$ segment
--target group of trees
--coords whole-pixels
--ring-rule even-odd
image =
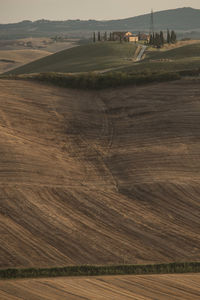
[[[167,35],[166,40],[163,31],[160,31],[160,33],[156,33],[150,34],[149,45],[151,45],[157,48],[162,48],[165,43],[169,44],[176,43],[177,39],[175,31],[173,30],[170,32],[168,29],[167,31]]]
[[[97,42],[104,41],[114,41],[114,35],[111,31],[110,33],[104,32],[105,33],[98,32],[97,35],[94,31],[93,36],[93,42],[99,41]]]
[[[168,43],[169,44],[176,43],[177,39],[176,34],[174,30],[171,31],[167,30],[167,34],[166,39],[163,31],[160,31],[160,33],[156,33],[150,34],[149,43],[149,45],[151,45],[154,47],[158,48],[162,48],[164,44]],[[103,33],[99,32],[94,32],[93,35],[93,42],[110,41],[115,41],[116,39],[116,38],[113,32],[108,33],[106,32]],[[119,34],[119,40],[121,41],[123,40],[123,36],[120,36]],[[139,36],[140,38],[140,33]]]

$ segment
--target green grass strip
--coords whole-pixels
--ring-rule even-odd
[[[144,265],[108,265],[100,266],[90,265],[72,266],[52,268],[36,268],[20,269],[16,268],[2,269],[0,271],[0,279],[32,278],[52,277],[67,276],[89,276],[112,275],[133,275],[156,274],[165,274],[188,273],[196,273],[200,272],[200,262],[186,262],[182,263],[181,262],[177,263],[160,264]]]
[[[135,74],[123,72],[111,72],[109,73],[100,74],[98,73],[89,73],[75,74],[53,73],[45,73],[25,75],[4,75],[0,76],[0,78],[5,79],[24,80],[32,80],[45,83],[50,84],[61,87],[70,88],[90,90],[97,90],[115,87],[131,85],[141,85],[154,82],[163,82],[177,80],[181,78],[180,74],[171,72],[169,73],[145,73]]]
[[[200,68],[197,69],[185,70],[177,72],[148,72],[140,73],[118,72],[111,72],[102,74],[93,72],[93,73],[68,74],[62,73],[51,73],[53,72],[45,73],[34,74],[14,75],[1,75],[0,78],[4,79],[27,80],[32,80],[46,83],[62,87],[80,89],[96,90],[122,86],[133,85],[142,85],[150,83],[163,82],[178,80],[185,76],[200,77]]]

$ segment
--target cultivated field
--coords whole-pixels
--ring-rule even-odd
[[[0,50],[0,73],[4,73],[5,72],[13,69],[22,65],[41,58],[51,54],[51,53],[48,52],[43,50],[34,50],[28,49],[30,50]]]
[[[108,42],[101,43],[89,44],[62,51],[45,58],[26,65],[16,69],[12,71],[12,74],[34,73],[47,72],[66,72],[64,73],[73,72],[85,72],[92,71],[109,69],[132,64],[136,57],[136,53],[137,45],[128,43]]]
[[[29,38],[25,39],[13,40],[9,41],[0,40],[0,74],[16,68],[20,66],[49,55],[53,53],[71,48],[77,45],[75,41],[56,42],[49,38]]]
[[[32,82],[0,80],[0,190],[1,207],[0,228],[0,267],[47,267],[83,264],[151,263],[177,261],[200,261],[200,205],[199,200],[200,160],[199,156],[200,146],[200,81],[183,80],[171,83],[153,84],[141,87],[133,87],[96,91],[82,91],[53,87]]]
[[[17,280],[1,281],[0,284],[0,298],[3,300],[17,300],[21,299],[30,300],[50,299],[59,300],[66,299],[70,300],[89,299],[94,300],[115,299],[126,300],[130,299],[139,300],[153,300],[157,299],[162,300],[178,300],[182,299],[187,300],[198,300],[200,297],[200,274],[185,274],[183,275],[163,275],[133,276],[115,276],[72,278],[40,279]]]

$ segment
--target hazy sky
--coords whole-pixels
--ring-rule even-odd
[[[173,8],[184,7],[191,7],[200,9],[200,0],[169,0],[165,1],[161,0],[137,0],[139,1],[131,0],[0,0],[0,23],[16,22],[27,19],[31,20],[44,19],[58,20],[75,19],[99,19],[103,20],[108,19],[114,19],[134,16],[147,13],[153,8],[156,11]]]

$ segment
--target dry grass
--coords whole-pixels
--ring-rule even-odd
[[[200,280],[200,275],[191,274],[189,275],[163,275],[133,276],[117,276],[85,278],[67,278],[45,279],[23,280],[13,280],[0,282],[0,298],[3,300],[14,300],[23,299],[32,300],[49,299],[60,300],[68,299],[72,300],[87,299],[95,300],[114,299],[126,300],[130,299],[141,300],[153,300],[157,299],[162,300],[176,300],[180,299],[189,300],[198,300],[200,297],[200,288],[199,284]]]
[[[198,44],[199,44],[200,41],[198,40],[188,40],[184,41],[178,41],[174,44],[166,44],[159,50],[155,48],[151,47],[148,48],[148,51],[157,51],[162,52],[160,51],[165,51],[178,48],[181,47],[189,45]]]
[[[0,188],[1,214],[0,267],[47,267],[82,264],[135,263],[151,263],[175,261],[191,261],[200,260],[200,240],[199,223],[200,205],[199,201],[200,161],[199,157],[200,145],[200,92],[199,81],[179,81],[172,83],[153,84],[145,87],[133,87],[96,92],[90,92],[58,88],[31,82],[1,80],[0,85]]]
[[[0,73],[2,73],[10,70],[22,65],[41,58],[51,54],[47,51],[43,50],[33,50],[30,49],[26,50],[1,50],[0,53]]]
[[[69,41],[57,42],[51,41],[53,40],[49,38],[44,37],[42,38],[30,38],[14,40],[0,40],[0,73],[2,73],[13,69],[23,65],[51,54],[60,51],[68,49],[77,46],[78,40],[72,41],[74,40]],[[31,46],[27,46],[27,43],[31,43]]]

